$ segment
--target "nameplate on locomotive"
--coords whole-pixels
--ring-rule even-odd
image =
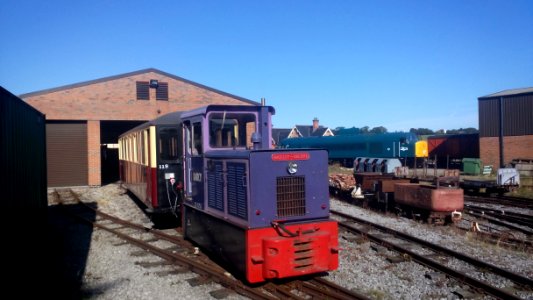
[[[292,152],[288,153],[278,153],[272,154],[272,161],[292,161],[303,160],[307,160],[310,158],[310,154],[307,152]]]
[[[202,182],[202,173],[198,172],[193,172],[192,175],[192,181],[195,182]]]

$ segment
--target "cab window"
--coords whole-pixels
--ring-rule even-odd
[[[191,125],[190,121],[184,121],[184,130],[186,145],[186,150],[187,154],[192,156],[201,155],[203,151],[202,142],[202,131],[201,122],[195,122]]]
[[[202,140],[202,130],[201,123],[199,122],[195,122],[194,124],[193,122],[192,139],[192,155],[199,155],[203,153]]]
[[[211,148],[226,148],[247,147],[247,137],[251,135],[250,128],[255,128],[255,126],[250,126],[250,124],[255,124],[255,115],[253,114],[217,112],[209,114],[209,142]]]

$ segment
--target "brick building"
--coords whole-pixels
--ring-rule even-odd
[[[480,157],[484,165],[491,165],[497,168],[508,164],[515,159],[533,159],[533,88],[524,88],[507,90],[478,98],[479,114]]]
[[[259,105],[259,103],[227,93],[152,68],[60,87],[19,95],[25,101],[46,115],[48,186],[99,185],[118,180],[118,151],[115,146],[119,135],[141,123],[173,111],[184,111],[211,104],[224,104]]]

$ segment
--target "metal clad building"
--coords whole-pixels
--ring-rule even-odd
[[[87,185],[96,186],[118,180],[118,135],[142,123],[173,111],[184,111],[212,104],[222,104],[259,105],[259,103],[218,90],[156,69],[151,68],[137,71],[40,91],[20,95],[26,102],[46,115],[48,174],[48,187]]]
[[[28,218],[28,213],[43,213],[47,206],[46,177],[45,116],[41,113],[2,87],[0,87],[0,154],[2,178],[0,185],[0,189],[2,193],[2,201],[5,210],[8,214],[16,209],[24,212]]]
[[[478,98],[479,114],[480,153],[480,157],[484,165],[492,165],[496,168],[509,163],[514,159],[528,158],[533,159],[533,87],[527,88],[507,90]]]

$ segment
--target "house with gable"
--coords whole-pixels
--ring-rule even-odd
[[[272,129],[272,133],[273,145],[276,146],[280,144],[283,139],[290,138],[306,137],[321,136],[334,136],[333,132],[330,128],[319,125],[319,119],[315,117],[312,125],[296,125],[290,129],[278,129],[276,128]]]

